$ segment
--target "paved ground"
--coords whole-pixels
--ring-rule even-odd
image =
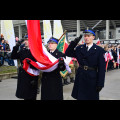
[[[100,95],[100,99],[103,100],[120,100],[120,68],[119,70],[115,70],[107,72],[106,75],[106,80],[104,89],[101,91]],[[17,84],[17,79],[8,79],[6,80],[2,80],[4,81],[0,82],[0,100],[19,100],[19,99],[15,97],[15,93]],[[64,100],[75,100],[71,97],[72,87],[73,89],[73,84],[68,84],[70,85],[64,86]],[[38,100],[40,100],[40,94],[38,94],[37,99]]]

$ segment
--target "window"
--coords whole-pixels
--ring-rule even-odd
[[[120,30],[118,30],[118,33],[120,33]]]

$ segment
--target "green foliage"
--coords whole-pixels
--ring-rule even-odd
[[[0,66],[0,74],[11,73],[17,72],[17,67],[13,66]]]

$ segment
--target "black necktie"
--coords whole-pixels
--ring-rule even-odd
[[[86,50],[88,51],[88,46],[86,46]]]

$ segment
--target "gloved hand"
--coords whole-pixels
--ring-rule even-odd
[[[27,59],[26,60],[29,65],[31,61]]]
[[[66,68],[64,64],[64,60],[61,56],[61,58],[59,58],[59,62],[58,66],[60,71],[64,71]]]
[[[22,39],[16,43],[16,46],[20,46],[24,40],[25,39]]]
[[[102,87],[98,86],[96,88],[97,93],[98,91],[99,93],[102,89]]]
[[[77,44],[78,44],[83,36],[82,33],[79,37],[75,38],[74,42]]]
[[[31,69],[33,69],[38,70],[38,69],[34,67],[34,66],[30,64],[31,60],[26,59],[27,63],[29,64]]]

